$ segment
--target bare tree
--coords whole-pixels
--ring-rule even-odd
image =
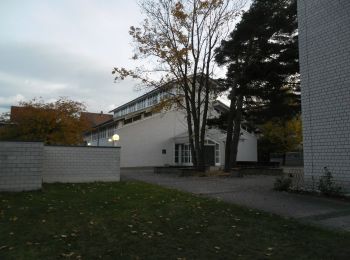
[[[185,109],[193,164],[199,169],[203,169],[204,163],[204,146],[209,102],[216,90],[216,84],[211,80],[215,71],[214,50],[229,33],[230,27],[244,5],[245,0],[142,0],[139,5],[146,18],[140,27],[130,27],[130,33],[135,43],[135,52],[134,59],[149,59],[156,61],[157,65],[151,69],[147,70],[140,68],[129,70],[122,68],[114,68],[112,73],[116,75],[116,80],[130,77],[141,80],[143,84],[156,88],[165,88],[169,86],[168,82],[173,82],[172,87],[177,89],[176,93],[181,96],[180,106]],[[151,73],[160,73],[158,80],[152,80]]]

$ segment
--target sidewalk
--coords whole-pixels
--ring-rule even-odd
[[[129,171],[126,175],[122,173],[122,179],[127,180],[129,179],[142,181],[180,190],[200,195],[221,199],[224,201],[248,207],[253,208],[287,217],[295,218],[302,221],[334,229],[344,230],[350,232],[350,203],[332,199],[282,192],[277,192],[272,190],[274,180],[275,176],[246,176],[242,178],[197,177],[180,177],[173,175],[163,175],[150,173],[136,172],[131,173]]]

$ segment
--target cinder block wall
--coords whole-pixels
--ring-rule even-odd
[[[58,182],[67,183],[75,183],[101,181],[120,181],[120,148],[116,147],[76,147],[54,146],[45,146],[44,149],[43,172],[43,182],[48,183]]]
[[[13,191],[36,190],[41,188],[42,182],[42,170],[43,148],[43,144],[36,142],[0,142],[0,191]]]
[[[328,0],[298,0],[299,40],[302,99],[302,108],[304,139],[304,160],[305,182],[310,187],[313,183],[313,179],[317,181],[324,172],[322,168],[327,167],[333,173],[336,182],[342,186],[345,191],[350,192],[350,0],[344,0],[332,1]]]

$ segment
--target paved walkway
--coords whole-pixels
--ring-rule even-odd
[[[337,200],[329,199],[297,194],[292,194],[284,192],[277,192],[272,190],[273,183],[275,178],[274,176],[246,176],[243,178],[202,177],[179,177],[175,175],[169,175],[140,172],[129,172],[122,175],[122,179],[127,180],[127,179],[138,180],[197,194],[221,199],[228,202],[277,214],[286,217],[290,217],[315,224],[324,226],[335,229],[345,230],[350,232],[350,203]]]

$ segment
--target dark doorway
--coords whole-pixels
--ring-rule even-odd
[[[204,148],[204,153],[205,165],[208,166],[215,166],[215,146],[213,146],[205,145]]]

